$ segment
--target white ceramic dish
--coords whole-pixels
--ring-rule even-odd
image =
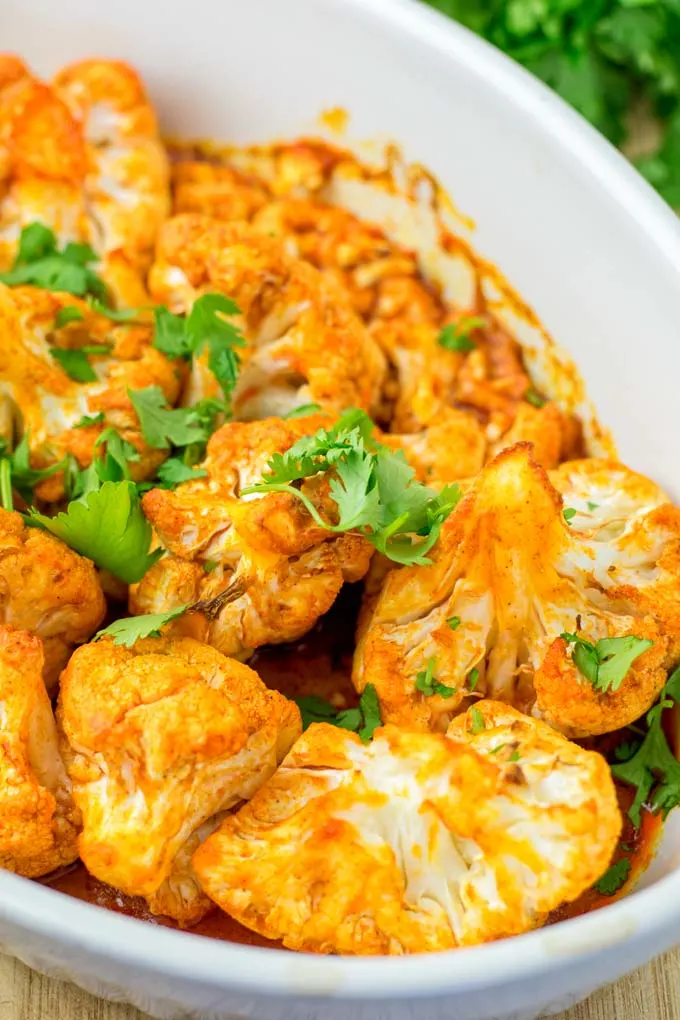
[[[0,15],[3,48],[20,52],[43,73],[82,55],[123,56],[142,69],[169,133],[246,141],[301,133],[323,108],[340,104],[350,110],[356,137],[392,136],[402,142],[407,154],[431,167],[476,224],[475,247],[500,267],[582,369],[603,420],[614,429],[623,458],[680,494],[680,470],[672,441],[678,430],[677,379],[680,373],[680,229],[671,213],[613,150],[561,102],[495,51],[424,7],[408,0],[196,0],[122,0],[103,6],[79,0],[4,0]],[[221,943],[149,926],[67,898],[41,886],[0,872],[0,947],[50,975],[68,978],[99,995],[130,1001],[158,1016],[274,1020],[406,1020],[524,1020],[564,1008],[680,940],[680,816],[670,818],[659,852],[638,893],[599,912],[508,941],[444,955],[398,959],[319,958]]]

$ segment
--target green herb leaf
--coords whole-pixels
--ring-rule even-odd
[[[206,560],[203,564],[203,568],[205,572],[209,574],[214,572],[220,565],[218,561],[214,560]]]
[[[98,490],[87,493],[82,500],[74,500],[69,503],[66,511],[49,518],[31,507],[26,523],[39,526],[55,535],[76,551],[129,584],[138,582],[163,553],[159,550],[149,553],[152,537],[152,529],[142,512],[135,485],[129,481],[114,482],[106,480]]]
[[[141,390],[128,390],[128,394],[138,416],[143,437],[149,446],[158,449],[168,449],[170,445],[183,446],[204,441],[208,438],[205,429],[195,421],[196,416],[191,408],[182,408],[170,409],[167,405],[165,396],[160,386],[151,386]]]
[[[320,405],[315,403],[310,403],[301,405],[284,415],[284,420],[290,420],[308,416],[316,413],[322,410]]]
[[[30,434],[27,430],[14,451],[10,454],[6,441],[0,439],[0,457],[8,463],[8,467],[11,477],[11,485],[22,497],[28,504],[32,501],[34,488],[42,481],[62,471],[66,470],[69,465],[69,456],[44,468],[36,469],[31,466]]]
[[[599,508],[599,504],[589,501],[587,503],[587,508],[590,513],[594,512],[595,510]]]
[[[183,358],[189,358],[193,352],[192,341],[187,332],[185,318],[171,313],[166,307],[160,306],[154,310],[154,346],[168,357],[172,359]]]
[[[59,251],[54,233],[43,224],[34,222],[22,230],[16,258],[11,270],[0,274],[0,282],[13,286],[29,284],[53,291],[64,291],[77,296],[92,294],[101,299],[106,298],[106,288],[102,281],[88,264],[97,261],[97,255],[89,245],[68,243],[63,250]]]
[[[50,354],[63,370],[72,380],[83,383],[97,381],[98,377],[88,359],[87,353],[82,349],[64,349],[56,347],[50,347]]]
[[[574,645],[573,660],[579,670],[598,692],[617,691],[635,660],[653,645],[653,641],[630,635],[600,639],[594,644],[582,638],[576,634],[562,633],[561,637],[569,644]]]
[[[568,507],[563,510],[563,518],[568,525],[576,515],[578,511],[574,508]]]
[[[440,494],[415,481],[415,473],[407,463],[402,451],[393,451],[379,445],[373,438],[374,423],[363,411],[349,410],[329,429],[319,429],[315,435],[302,437],[287,452],[273,456],[261,483],[243,490],[243,495],[255,492],[285,491],[300,499],[318,525],[332,532],[359,530],[382,553],[395,562],[425,564],[429,562],[426,555],[437,540],[443,523],[456,505],[461,495],[457,486],[447,486]],[[338,523],[334,525],[323,519],[314,505],[299,488],[292,484],[322,472],[331,473],[330,493],[340,512]]]
[[[313,723],[324,722],[358,733],[363,743],[367,743],[372,739],[375,729],[382,725],[378,696],[374,685],[368,683],[360,696],[358,708],[339,710],[324,699],[315,695],[305,696],[295,699],[301,713],[304,731]]]
[[[438,337],[438,344],[446,350],[458,352],[468,352],[474,349],[476,345],[470,337],[470,333],[487,325],[482,317],[463,317],[459,321],[446,324],[442,329]]]
[[[128,325],[139,324],[137,320],[140,313],[146,310],[149,310],[151,306],[129,309],[115,309],[108,306],[95,298],[89,297],[89,305],[94,312],[105,317],[114,322]]]
[[[470,711],[470,719],[469,732],[475,735],[477,735],[486,729],[484,717],[478,706],[474,706]]]
[[[180,616],[187,610],[188,605],[184,605],[164,613],[143,615],[118,620],[96,633],[93,640],[98,640],[104,636],[109,636],[113,638],[113,643],[130,648],[139,640],[150,637],[161,637],[161,627]]]
[[[435,695],[439,695],[444,698],[448,698],[457,693],[457,688],[450,687],[443,684],[436,680],[434,676],[435,662],[435,658],[430,658],[424,671],[417,673],[414,685],[415,690],[427,697]]]
[[[82,416],[73,426],[75,428],[83,428],[101,424],[105,421],[105,416],[103,412],[99,412],[91,416],[86,415]]]
[[[543,408],[547,402],[547,401],[535,388],[531,387],[525,392],[525,399],[528,403],[537,408]]]
[[[611,896],[615,895],[625,884],[629,877],[631,870],[631,862],[629,858],[625,857],[613,863],[594,885],[594,887],[601,895]]]
[[[70,323],[77,321],[82,321],[84,317],[82,311],[75,306],[65,306],[58,311],[55,320],[55,327],[58,329],[62,328]]]
[[[171,457],[158,467],[157,477],[161,484],[161,487],[169,488],[173,488],[184,482],[207,476],[207,470],[200,468],[196,468],[189,465],[185,464],[183,460],[177,457]]]
[[[446,621],[447,625],[454,631],[458,629],[461,623],[461,618],[455,615],[450,617]]]
[[[470,692],[474,692],[478,683],[479,677],[479,669],[476,667],[469,672],[467,680],[468,680],[468,687]]]

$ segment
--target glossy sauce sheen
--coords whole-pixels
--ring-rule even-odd
[[[350,681],[355,624],[361,585],[345,586],[332,611],[302,640],[292,645],[272,646],[258,650],[249,662],[266,683],[291,698],[314,693],[331,700],[339,707],[351,707],[358,699]],[[150,915],[144,899],[127,896],[89,875],[84,866],[79,864],[43,881],[53,888],[87,902],[161,926],[178,928],[172,919]],[[640,833],[636,833],[625,813],[632,800],[632,791],[623,785],[619,789],[619,800],[625,821],[621,842],[626,848],[617,850],[614,860],[627,855],[632,861],[631,879],[639,875],[649,863],[660,828],[660,819],[645,813]],[[238,943],[282,949],[279,943],[268,940],[245,928],[216,908],[191,930],[198,934]],[[575,902],[559,908],[550,918],[550,923],[597,909],[612,902],[612,898],[603,896],[591,888]],[[620,735],[610,735],[601,742],[601,750],[606,751],[618,742]]]

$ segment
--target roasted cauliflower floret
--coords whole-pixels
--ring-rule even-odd
[[[144,279],[159,226],[168,213],[170,204],[168,163],[154,114],[140,80],[132,68],[122,62],[90,60],[64,67],[49,85],[39,81],[15,57],[0,58],[0,177],[3,183],[0,204],[0,261],[5,269],[11,263],[22,228],[37,220],[52,228],[60,241],[88,242],[102,258],[101,273],[118,304],[137,305],[145,302]]]
[[[305,403],[316,403],[328,411],[339,412],[349,407],[371,408],[378,401],[384,372],[384,359],[340,289],[311,266],[288,255],[279,241],[260,234],[245,224],[220,223],[201,216],[185,215],[170,220],[161,232],[149,283],[153,297],[176,312],[188,311],[201,293],[218,291],[231,297],[241,309],[248,348],[241,353],[242,367],[232,399],[235,417],[245,420],[259,419],[273,414],[282,415]],[[187,400],[215,395],[217,385],[204,360],[196,358]]]
[[[565,733],[580,736],[611,731],[633,721],[651,706],[680,653],[678,630],[680,603],[680,510],[667,504],[633,516],[612,534],[597,527],[591,532],[570,527],[563,515],[563,502],[544,471],[532,459],[530,446],[520,444],[501,453],[477,478],[443,526],[431,566],[407,568],[388,574],[370,619],[363,619],[353,678],[359,690],[373,682],[380,697],[384,721],[443,730],[467,699],[488,695],[540,716]],[[560,635],[567,633],[594,644],[605,638],[633,637],[649,642],[618,682],[598,683],[582,673],[573,657],[574,650]]]
[[[43,640],[44,652],[40,653],[41,664],[44,658],[44,680],[48,687],[53,687],[74,646],[88,640],[102,621],[106,610],[105,600],[93,563],[75,552],[55,537],[36,527],[25,527],[20,514],[0,510],[0,623],[30,631]]]
[[[249,928],[296,950],[348,954],[399,954],[448,949],[486,942],[537,927],[558,904],[574,899],[606,870],[621,827],[614,786],[605,760],[566,741],[544,725],[512,714],[502,706],[490,706],[484,711],[498,743],[510,737],[521,759],[513,765],[464,739],[383,727],[367,747],[354,734],[316,723],[299,740],[272,779],[238,813],[226,819],[192,859],[203,889],[227,912]]]
[[[136,481],[151,476],[167,454],[149,447],[144,441],[128,391],[159,385],[170,404],[176,400],[180,388],[179,369],[151,345],[152,329],[150,325],[118,325],[93,311],[86,302],[67,294],[26,286],[10,288],[0,284],[0,423],[8,439],[21,430],[28,433],[32,459],[35,467],[45,467],[62,459],[66,453],[73,454],[81,466],[87,466],[92,459],[96,441],[105,429],[112,427],[138,451],[139,459],[130,461],[130,469]],[[88,354],[88,360],[98,379],[84,383],[71,378],[51,351],[101,348],[101,353]],[[62,474],[48,478],[39,489],[40,498],[55,501],[63,496]],[[77,308],[83,318],[58,328],[57,314],[65,307]],[[96,419],[101,414],[101,419],[86,427],[78,426],[84,416]]]
[[[34,879],[73,862],[78,856],[76,841],[78,821],[77,812],[71,796],[70,782],[59,753],[56,727],[49,698],[43,680],[43,652],[41,642],[34,634],[0,624],[0,867]]]
[[[58,716],[63,756],[72,779],[74,798],[84,817],[78,852],[90,873],[129,894],[145,897],[152,912],[170,916],[185,924],[198,920],[210,907],[191,869],[190,856],[224,812],[251,796],[273,772],[301,731],[298,708],[277,692],[267,690],[253,670],[190,638],[163,638],[140,640],[131,648],[116,645],[107,638],[76,651],[62,677]]]
[[[561,494],[566,506],[576,511],[570,520],[571,529],[587,531],[604,540],[618,536],[636,515],[642,515],[657,507],[669,502],[669,497],[656,483],[616,461],[598,458],[589,458],[569,461],[549,473],[550,481]]]
[[[298,499],[287,493],[240,497],[240,490],[260,480],[272,455],[288,450],[298,438],[329,424],[328,416],[314,415],[288,421],[277,419],[223,425],[210,439],[203,467],[208,476],[179,485],[174,491],[152,490],[143,497],[142,506],[167,552],[131,591],[130,609],[135,614],[164,612],[179,605],[199,603],[195,611],[173,622],[173,630],[200,638],[226,654],[242,657],[263,644],[292,641],[304,635],[331,606],[345,581],[359,581],[368,568],[373,546],[363,537],[350,533],[336,535],[316,525]],[[303,483],[303,491],[326,516],[338,510],[330,498],[327,479],[311,478]]]

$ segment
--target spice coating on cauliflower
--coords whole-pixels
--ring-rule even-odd
[[[298,708],[277,692],[267,690],[253,670],[190,638],[145,638],[129,649],[105,639],[77,650],[63,674],[57,715],[63,756],[73,783],[73,796],[83,816],[83,830],[79,840],[79,853],[90,873],[131,895],[145,896],[152,912],[168,915],[185,925],[197,920],[210,908],[189,865],[190,856],[221,814],[253,794],[272,773],[301,731]]]
[[[512,736],[521,761],[509,767],[464,738],[383,727],[366,746],[354,734],[316,723],[299,740],[272,779],[236,814],[227,819],[192,858],[204,890],[225,910],[246,926],[295,950],[350,954],[399,954],[448,949],[490,941],[536,927],[559,903],[575,898],[604,872],[615,847],[621,824],[614,787],[605,760],[568,742],[545,726],[499,706],[487,706],[485,714],[500,740]]]
[[[543,717],[567,734],[582,736],[611,731],[633,721],[651,706],[678,654],[677,638],[680,511],[666,505],[633,517],[619,534],[573,530],[564,518],[562,500],[543,470],[531,459],[531,446],[520,444],[503,452],[479,475],[445,523],[430,566],[405,569],[389,573],[370,620],[363,619],[353,677],[359,691],[368,683],[376,684],[386,722],[444,730],[466,699],[487,695]],[[576,632],[589,641],[632,635],[653,643],[631,666],[620,685],[597,690],[577,668],[560,634]]]
[[[70,783],[59,752],[56,727],[49,698],[43,682],[43,654],[41,642],[34,634],[5,625],[0,625],[0,867],[34,879],[73,862],[78,856],[76,841],[79,815],[72,800]]]

